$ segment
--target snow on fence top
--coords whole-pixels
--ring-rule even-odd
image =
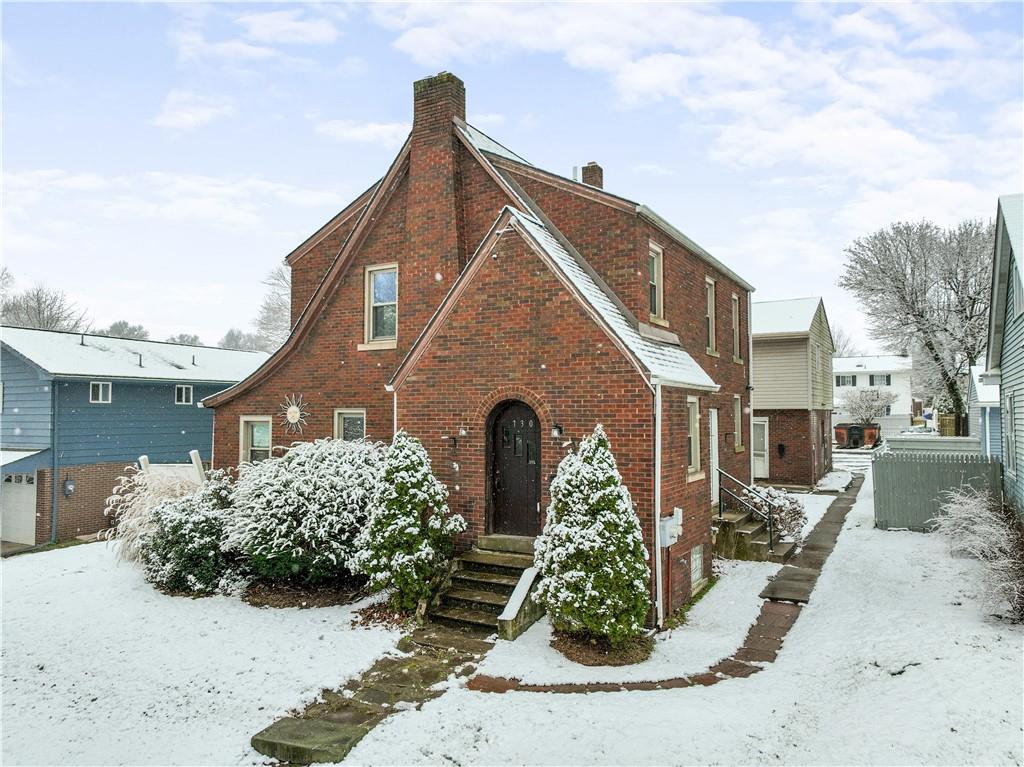
[[[752,332],[755,336],[761,335],[809,332],[821,300],[820,296],[795,299],[756,302],[752,303]]]
[[[53,376],[88,377],[214,382],[232,383],[244,379],[268,358],[266,353],[162,342],[120,338],[97,335],[4,326],[0,330],[0,342]]]

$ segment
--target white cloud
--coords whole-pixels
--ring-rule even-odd
[[[159,114],[151,120],[152,125],[173,131],[186,132],[194,130],[219,118],[231,115],[235,112],[233,105],[222,97],[214,97],[204,96],[190,91],[174,89],[165,98]]]
[[[856,12],[836,17],[832,23],[832,32],[841,37],[854,37],[877,43],[893,44],[898,42],[899,38],[898,34],[894,28],[871,18],[869,9],[862,9]]]
[[[274,44],[326,44],[334,42],[338,36],[338,32],[331,20],[324,18],[309,18],[300,10],[282,10],[247,14],[237,17],[236,22],[245,28],[245,37],[256,42]]]
[[[343,141],[379,144],[388,147],[400,146],[407,137],[411,127],[408,123],[396,122],[383,123],[375,122],[360,122],[344,119],[319,121],[313,124],[315,132],[333,139]]]

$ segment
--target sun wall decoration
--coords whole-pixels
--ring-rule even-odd
[[[281,406],[280,414],[283,426],[290,433],[294,433],[301,434],[305,425],[309,412],[307,404],[305,403],[301,394],[294,394],[286,397],[284,402]]]

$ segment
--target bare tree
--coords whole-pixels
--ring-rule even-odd
[[[834,347],[833,357],[848,357],[863,356],[863,351],[859,346],[852,335],[842,327],[836,327],[832,332]]]
[[[284,343],[291,331],[291,274],[288,266],[281,264],[274,268],[268,275],[263,284],[268,287],[254,324],[256,333],[259,339],[260,349],[266,351],[274,351]]]
[[[986,345],[992,246],[995,225],[978,220],[966,220],[946,231],[930,222],[897,223],[855,241],[846,249],[847,262],[838,284],[854,294],[867,314],[873,335],[894,352],[906,349],[920,350],[920,369],[930,368],[948,399],[950,410],[958,416],[958,434],[963,432],[966,410],[964,385],[969,367],[979,360]]]
[[[12,272],[5,266],[0,266],[0,296],[6,296],[9,291],[14,286],[14,277]]]
[[[871,388],[860,388],[844,391],[840,396],[840,409],[844,414],[848,414],[856,423],[865,424],[875,423],[878,419],[886,414],[886,409],[897,401],[897,395],[890,391]]]
[[[249,351],[264,351],[260,337],[254,333],[249,333],[236,328],[232,328],[221,338],[217,345],[221,348]]]
[[[174,335],[167,338],[167,342],[189,345],[202,345],[202,343],[199,336],[195,334],[180,333],[175,335]]]
[[[78,308],[62,291],[38,285],[21,292],[3,296],[0,312],[4,324],[48,330],[71,331],[79,331],[88,330],[87,312]]]
[[[148,340],[150,333],[140,324],[132,324],[124,320],[119,320],[111,324],[108,328],[94,331],[96,334],[101,335],[142,340]]]

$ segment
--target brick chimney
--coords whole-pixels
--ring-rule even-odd
[[[582,167],[582,182],[587,185],[601,189],[603,188],[603,169],[597,162],[592,161]]]
[[[405,245],[408,257],[399,281],[399,289],[407,328],[420,328],[441,301],[460,272],[463,259],[460,234],[460,188],[458,168],[459,153],[453,118],[465,119],[465,86],[459,78],[447,71],[416,81],[413,86],[413,122],[410,144],[408,183],[406,197]],[[416,337],[414,332],[405,337],[410,343]]]

